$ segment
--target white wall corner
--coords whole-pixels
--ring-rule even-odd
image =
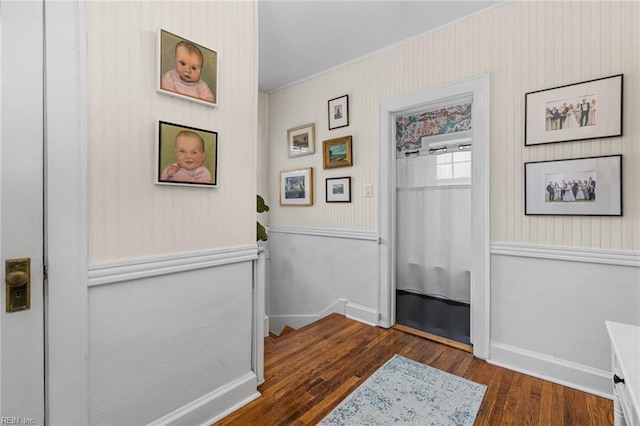
[[[346,308],[347,302],[345,299],[339,299],[317,314],[302,314],[280,315],[271,315],[269,318],[269,330],[278,336],[284,327],[287,325],[295,329],[301,328],[333,313],[337,313],[344,316]]]
[[[253,373],[248,373],[243,376],[228,384],[150,423],[150,426],[183,425],[210,425],[223,418],[252,401],[261,396],[257,390],[257,376]]]
[[[489,363],[548,381],[607,398],[612,400],[612,385],[610,372],[561,359],[505,344],[492,341],[491,345]]]

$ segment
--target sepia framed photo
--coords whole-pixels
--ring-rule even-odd
[[[561,142],[621,136],[622,128],[623,74],[533,92],[525,93],[525,146]]]
[[[332,99],[328,101],[328,126],[329,130],[345,127],[349,125],[349,110],[348,95],[344,95],[337,98]]]
[[[323,142],[323,165],[324,169],[352,166],[352,135],[329,140]]]
[[[165,30],[159,28],[158,41],[157,91],[161,93],[210,106],[218,106],[217,88],[218,82],[218,53],[211,49]]]
[[[158,121],[157,138],[155,184],[203,187],[214,187],[218,186],[217,177],[217,162],[218,136],[217,132],[162,121]]]
[[[340,202],[344,202],[351,203],[351,177],[339,177],[337,178],[326,178],[326,203]]]
[[[288,147],[289,158],[299,157],[316,153],[315,152],[315,124],[312,123],[290,129],[287,131]]]
[[[309,167],[301,169],[285,171],[280,171],[280,205],[287,206],[313,206],[313,169]]]
[[[592,216],[622,216],[622,155],[604,156],[562,160],[531,162],[525,163],[525,215],[569,215]]]

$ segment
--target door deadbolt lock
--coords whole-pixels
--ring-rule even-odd
[[[6,301],[6,312],[11,313],[30,309],[30,258],[24,258],[22,259],[14,259],[6,260],[5,265]]]

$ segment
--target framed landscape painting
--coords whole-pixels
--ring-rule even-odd
[[[353,162],[352,157],[352,136],[346,136],[344,137],[328,140],[323,142],[323,165],[324,169],[352,166]]]
[[[622,216],[622,155],[581,158],[565,160],[543,161],[525,163],[525,215],[570,215],[593,216]]]
[[[621,136],[622,130],[623,74],[529,93],[525,94],[525,146],[551,143]]]
[[[289,158],[297,157],[314,154],[315,152],[315,125],[312,123],[290,129],[287,131],[288,147]]]

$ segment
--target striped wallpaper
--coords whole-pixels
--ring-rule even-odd
[[[89,264],[153,255],[247,245],[255,242],[256,145],[258,92],[257,87],[257,6],[256,2],[175,1],[137,2],[87,2],[89,155]],[[156,137],[156,128],[159,120],[218,132],[218,188],[208,188],[154,185]],[[218,52],[219,76],[217,107],[212,107],[157,93],[157,38],[160,27]]]
[[[378,107],[381,101],[413,92],[432,88],[487,72],[491,74],[491,240],[498,242],[640,251],[640,120],[635,119],[639,110],[640,44],[640,3],[615,1],[568,2],[564,1],[506,2],[507,3],[435,31],[408,40],[404,43],[335,68],[315,77],[269,94],[268,104],[270,151],[270,224],[274,226],[305,227],[371,231],[377,229],[376,185],[378,180]],[[524,147],[524,93],[624,73],[624,136],[619,137]],[[523,167],[525,162],[607,155],[623,154],[623,217],[524,216]],[[315,204],[311,207],[282,207],[278,205],[279,171],[310,166],[314,168]],[[322,168],[322,141],[345,135],[353,135],[353,167],[326,170]],[[287,158],[286,130],[307,123],[316,123],[316,154],[292,159]],[[325,177],[351,176],[353,185],[352,204],[325,204]],[[329,132],[327,124],[327,100],[349,94],[350,126]],[[365,197],[365,185],[373,184],[374,197]]]

